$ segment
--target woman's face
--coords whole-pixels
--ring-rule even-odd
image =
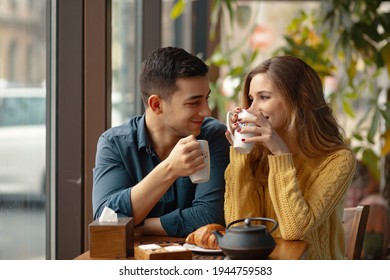
[[[251,101],[250,111],[256,114],[260,111],[268,120],[276,131],[281,132],[286,128],[287,122],[287,108],[286,103],[282,95],[272,83],[272,82],[265,73],[261,73],[254,76],[251,81],[250,85],[250,89],[248,94]]]

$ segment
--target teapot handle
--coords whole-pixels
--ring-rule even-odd
[[[250,227],[251,221],[261,221],[270,222],[274,223],[274,227],[271,229],[269,233],[271,234],[278,226],[278,222],[275,220],[268,218],[247,218],[243,219],[240,219],[232,222],[228,224],[229,225],[225,228],[227,229],[231,227],[232,225],[240,222],[244,222],[248,227],[249,225]]]

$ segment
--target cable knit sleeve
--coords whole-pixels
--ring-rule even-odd
[[[250,217],[261,217],[262,211],[260,208],[262,197],[261,187],[256,184],[249,165],[248,156],[237,152],[231,147],[230,150],[230,163],[225,172],[226,189],[225,190],[225,201],[224,206],[225,220],[226,224],[239,219]]]
[[[291,154],[287,154],[275,156],[268,156],[270,169],[268,185],[269,191],[274,209],[278,219],[281,234],[284,239],[291,240],[302,239],[316,229],[334,212],[336,207],[341,201],[351,183],[355,168],[355,159],[354,154],[350,151],[345,149],[338,151],[324,159],[306,159],[306,162],[301,165],[305,167],[299,170],[300,174],[297,175],[297,171]]]

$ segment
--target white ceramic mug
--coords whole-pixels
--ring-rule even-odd
[[[234,129],[234,134],[231,129],[231,117],[233,113],[229,112],[228,111],[227,116],[226,124],[231,136],[231,138],[233,142],[233,146],[236,151],[241,153],[243,154],[247,154],[251,152],[254,146],[254,143],[247,143],[242,141],[243,138],[249,138],[255,136],[255,134],[253,133],[241,133],[236,130],[238,129]],[[243,118],[251,116],[255,116],[244,109],[239,113],[238,114],[238,118],[242,119]],[[254,126],[254,124],[252,123],[242,123],[238,122],[238,127],[236,128],[242,128],[246,126]]]
[[[210,159],[209,146],[207,141],[205,140],[196,140],[200,143],[200,147],[204,156],[204,162],[206,165],[204,168],[190,175],[190,178],[193,183],[201,183],[206,182],[209,180],[210,174]]]

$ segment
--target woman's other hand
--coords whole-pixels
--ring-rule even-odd
[[[259,143],[270,150],[271,153],[275,155],[289,153],[289,149],[284,141],[273,127],[271,123],[265,115],[260,111],[247,111],[255,115],[254,117],[248,117],[241,119],[237,119],[238,122],[247,123],[253,123],[255,126],[245,126],[240,129],[240,133],[244,134],[247,133],[254,133],[255,137],[245,138],[242,141],[249,143]]]

